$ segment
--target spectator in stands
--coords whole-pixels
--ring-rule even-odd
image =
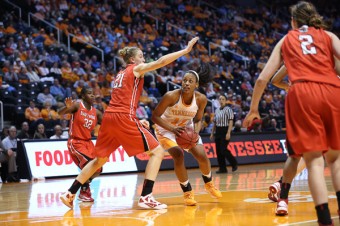
[[[63,119],[60,121],[62,130],[63,131],[62,136],[67,138],[69,137],[69,133],[68,120],[64,119]]]
[[[55,62],[50,69],[50,75],[59,80],[63,79],[62,78],[62,73],[61,68],[59,68],[58,62]]]
[[[27,65],[27,76],[28,76],[31,83],[34,82],[40,82],[40,78],[36,72],[37,71],[33,70],[31,65],[29,65],[31,64]]]
[[[45,120],[44,126],[45,124],[47,128],[53,128],[55,125],[60,124],[60,118],[58,113],[53,109],[50,101],[48,99],[44,104],[44,106],[41,111],[42,118]]]
[[[242,127],[242,121],[241,120],[237,120],[235,123],[234,127],[232,131],[234,133],[243,132]]]
[[[18,77],[19,83],[24,84],[28,84],[30,81],[30,77],[29,79],[26,67],[21,67],[19,73],[18,72]]]
[[[149,117],[146,110],[145,109],[143,103],[142,105],[140,101],[138,104],[138,106],[136,110],[136,115],[139,120],[146,119],[144,120],[148,120]]]
[[[18,133],[17,138],[21,140],[30,139],[31,139],[31,135],[29,133],[29,126],[28,121],[27,123],[26,121],[22,123],[21,127],[21,131]]]
[[[3,154],[7,155],[5,159],[7,159],[4,161],[8,161],[8,170],[9,176],[8,174],[7,181],[10,182],[19,182],[20,180],[19,178],[18,180],[17,169],[16,160],[17,140],[16,135],[17,137],[17,131],[15,126],[10,126],[9,129],[9,135],[5,138],[2,140],[3,150],[5,151]]]
[[[14,85],[19,82],[18,74],[15,72],[13,66],[10,66],[9,69],[9,71],[5,73],[4,77],[4,81],[8,83],[10,85]]]
[[[67,139],[67,137],[63,135],[63,131],[61,126],[60,125],[56,125],[54,128],[55,134],[49,138],[52,139]]]
[[[93,104],[94,107],[103,113],[104,113],[105,109],[106,111],[107,105],[104,101],[103,103],[101,96],[100,98],[100,95],[96,95],[95,98],[95,100]]]
[[[33,139],[48,139],[45,133],[45,128],[44,124],[39,124],[37,127],[37,128],[34,134]]]
[[[109,82],[106,79],[103,83],[103,85],[101,89],[102,95],[103,93],[103,98],[105,102],[109,102],[109,101],[111,97],[112,87],[111,87]]]
[[[62,76],[63,80],[68,81],[74,82],[78,80],[79,80],[79,76],[75,74],[72,70],[71,65],[66,61],[65,60],[62,64],[61,70],[62,72]]]
[[[56,53],[54,49],[52,49],[50,53],[47,57],[46,62],[47,60],[47,64],[51,65],[55,65],[53,64],[57,63],[57,66],[60,62],[60,58]]]
[[[95,96],[99,96],[98,95],[102,98],[103,98],[103,94],[102,94],[100,86],[99,87],[97,79],[93,78],[92,78],[88,84],[88,86],[92,88],[93,89],[93,93]]]
[[[48,81],[53,83],[54,78],[51,76],[50,75],[50,71],[48,67],[46,66],[46,62],[47,61],[43,60],[39,63],[38,69],[38,73],[40,76],[40,80],[43,82]]]
[[[50,88],[50,93],[54,96],[57,101],[63,102],[65,98],[66,92],[66,91],[63,86],[61,86],[58,79],[54,79],[54,83]],[[68,89],[70,89],[69,87]]]
[[[214,113],[212,113],[212,108],[211,106],[207,106],[205,110],[205,112],[203,116],[203,120],[202,127],[201,129],[202,133],[207,133],[211,134],[212,128],[214,124],[213,123]]]
[[[44,123],[44,121],[41,115],[40,109],[35,106],[35,102],[32,100],[31,100],[29,105],[30,106],[25,109],[25,118],[29,120],[30,124],[30,131],[32,131],[31,135],[32,133],[33,135],[33,131],[35,131],[38,124],[43,123]]]
[[[1,140],[2,140],[8,136],[9,134],[9,126],[4,126],[1,132]]]
[[[157,98],[162,96],[161,95],[157,87],[156,88],[156,83],[152,81],[151,83],[150,81],[150,87],[148,88],[148,92],[147,90],[149,96]]]
[[[81,67],[80,61],[79,63],[78,61],[74,63],[74,66],[73,71],[77,76],[81,77],[86,75],[86,73],[82,66]]]
[[[43,88],[43,92],[39,93],[37,97],[38,102],[43,105],[45,102],[50,101],[52,105],[53,106],[57,106],[57,101],[50,92],[50,88],[47,86]]]
[[[264,130],[267,131],[280,131],[279,127],[278,129],[277,127],[277,123],[276,119],[272,118],[270,121],[270,126]]]
[[[0,141],[0,165],[2,162],[2,167],[7,167],[8,169],[7,168],[8,176],[7,174],[4,178],[1,174],[3,184],[4,183],[9,182],[17,182],[21,181],[17,178],[17,172],[16,157],[16,153],[11,149],[6,149],[3,144],[1,140]],[[4,163],[7,163],[8,165],[3,164]]]

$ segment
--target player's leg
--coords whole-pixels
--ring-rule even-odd
[[[68,142],[68,147],[69,153],[75,164],[81,169],[83,169],[90,161],[94,159],[94,146],[92,140],[86,141],[70,139]],[[80,194],[79,192],[78,200],[85,202],[93,202],[94,200],[92,197],[90,186],[90,182],[97,176],[102,172],[102,167],[96,171],[90,178],[90,179],[83,184],[80,189]]]
[[[340,221],[340,150],[329,150],[325,155],[325,159],[326,157],[327,164],[331,171],[332,180],[333,184],[333,187],[336,193],[338,206],[338,211],[339,219]]]
[[[178,147],[176,143],[173,143],[173,147],[169,148],[168,151],[171,156],[172,156],[174,163],[174,170],[177,177],[180,183],[181,188],[183,192],[184,200],[185,205],[190,206],[196,205],[198,203],[197,202],[194,198],[194,194],[189,180],[187,170],[185,166],[184,159],[184,153],[182,149]],[[167,142],[170,143],[170,141]]]
[[[328,192],[324,176],[324,159],[321,151],[319,152],[307,152],[303,154],[306,164],[308,171],[308,182],[310,191],[313,198],[314,203],[317,214],[319,224],[326,225],[331,225],[332,223],[330,212],[328,206]]]
[[[283,216],[288,214],[288,196],[291,185],[292,182],[296,174],[299,162],[301,158],[302,157],[297,157],[289,156],[286,161],[284,167],[283,172],[283,176],[281,180],[281,184],[280,182],[276,182],[269,187],[270,193],[269,191],[268,198],[274,201],[276,200],[277,202],[276,215],[280,215]]]
[[[221,198],[222,196],[221,192],[216,188],[212,181],[212,179],[211,166],[210,161],[205,152],[202,143],[201,138],[199,142],[194,148],[193,148],[189,151],[195,158],[198,162],[200,170],[201,171],[203,180],[204,180],[205,186],[206,191],[214,198]]]
[[[141,208],[146,209],[166,209],[167,205],[159,202],[154,198],[152,194],[154,183],[158,174],[160,167],[162,161],[164,156],[164,152],[163,148],[159,145],[148,153],[150,157],[146,167],[145,173],[145,177],[142,190],[141,195],[138,202],[138,206]]]
[[[111,119],[112,114],[105,114],[103,118],[102,125],[100,129],[99,133],[94,151],[94,155],[97,156],[96,158],[87,163],[80,173],[76,178],[71,186],[66,193],[63,194],[60,198],[64,204],[70,208],[73,208],[73,203],[74,197],[80,187],[84,185],[90,178],[92,176],[106,163],[110,154],[118,148],[120,144],[118,142],[115,138],[115,133],[113,133],[111,128],[112,122],[116,121]]]

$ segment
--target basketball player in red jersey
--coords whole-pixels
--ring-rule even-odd
[[[169,152],[174,161],[174,167],[176,175],[179,181],[184,194],[184,203],[188,206],[193,206],[197,204],[192,189],[184,162],[184,154],[182,148],[180,148],[176,142],[176,136],[180,136],[181,132],[187,127],[194,127],[195,132],[200,133],[202,119],[207,102],[207,97],[196,90],[199,85],[205,85],[213,80],[213,75],[210,64],[202,64],[199,68],[197,72],[193,70],[186,72],[182,80],[182,88],[167,92],[162,99],[153,112],[152,117],[153,122],[156,124],[156,134],[159,141],[163,148]],[[216,188],[212,181],[211,166],[210,162],[204,150],[202,141],[200,137],[198,144],[194,147],[187,151],[192,154],[199,164],[206,191],[214,198],[221,198],[222,196],[221,192]]]
[[[102,119],[102,113],[92,106],[95,98],[93,92],[92,88],[85,87],[80,91],[81,101],[74,101],[70,98],[65,98],[65,104],[66,106],[58,111],[59,115],[72,114],[72,116],[70,120],[69,137],[67,144],[69,152],[75,164],[81,169],[83,169],[87,163],[95,158],[94,151],[94,145],[90,138],[92,137],[91,133],[98,122],[99,125]],[[100,168],[90,177],[88,181],[84,183],[81,187],[80,193],[77,199],[84,202],[93,202],[94,200],[91,195],[90,184],[91,180],[97,176],[102,172],[102,168]]]
[[[159,202],[154,199],[152,195],[152,189],[164,155],[164,151],[152,133],[140,123],[136,116],[136,109],[143,89],[144,79],[144,73],[152,71],[167,65],[191,51],[194,44],[198,41],[198,36],[189,41],[185,49],[172,53],[166,55],[155,61],[146,64],[143,53],[138,47],[126,47],[118,52],[127,65],[124,70],[120,71],[116,76],[109,105],[104,114],[102,122],[95,147],[95,152],[96,158],[88,163],[83,169],[67,192],[60,197],[63,203],[69,207],[73,208],[74,195],[83,184],[101,167],[106,163],[110,154],[116,150],[119,146],[123,147],[129,156],[134,156],[140,153],[147,152],[150,156],[146,169],[144,182],[141,196],[138,202],[138,207],[146,209],[164,209],[168,206]]]
[[[269,191],[268,198],[276,203],[279,199],[288,199],[288,196],[291,184],[295,176],[297,176],[303,170],[306,168],[305,162],[301,155],[297,155],[292,149],[287,142],[288,155],[289,155],[285,163],[283,171],[283,175],[280,180],[274,183],[269,187]],[[285,90],[288,92],[290,85],[288,80],[288,82],[284,80],[287,74],[287,68],[283,65],[275,74],[271,79],[270,82],[277,87]],[[276,214],[279,215],[283,215],[283,216],[288,214],[288,205],[283,207],[277,204]],[[335,62],[335,69],[339,77],[340,75],[340,60],[334,58]],[[280,186],[283,182],[286,186]]]
[[[333,55],[340,60],[340,39],[332,33],[324,30],[325,26],[322,18],[311,3],[302,1],[290,7],[292,30],[277,43],[265,67],[256,82],[250,110],[244,121],[244,126],[249,126],[254,118],[259,118],[258,105],[264,90],[271,77],[284,61],[291,84],[286,101],[287,138],[294,151],[304,157],[308,171],[308,181],[317,214],[319,225],[333,225],[328,206],[328,192],[324,177],[324,156],[331,171],[334,190],[336,191],[338,206],[338,214],[340,209],[340,101],[336,97],[340,95],[340,79],[335,72]],[[288,204],[288,199],[278,199],[278,207],[284,208]]]

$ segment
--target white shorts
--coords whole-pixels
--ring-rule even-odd
[[[178,145],[176,141],[175,134],[169,131],[162,131],[162,134],[160,134],[156,129],[156,136],[160,144],[165,151],[173,147],[177,147]],[[199,135],[199,140],[197,144],[198,145],[203,145],[203,143],[201,138]],[[189,151],[189,149],[184,149],[185,151]]]

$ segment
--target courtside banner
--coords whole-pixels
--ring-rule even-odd
[[[231,152],[236,158],[239,164],[269,163],[272,162],[282,162],[286,160],[287,156],[287,152],[285,144],[285,133],[281,132],[272,132],[270,133],[246,133],[232,134],[232,137],[228,147]],[[203,135],[202,137],[204,149],[213,166],[218,166],[216,156],[216,150],[215,143],[209,139],[209,135]],[[147,154],[141,154],[136,156],[137,167],[139,171],[144,170],[146,166],[148,158]],[[197,168],[198,164],[191,154],[184,152],[185,158],[185,164],[187,168]],[[174,165],[171,156],[166,156],[162,163],[161,168],[162,170],[173,169]]]
[[[69,153],[67,146],[67,140],[32,140],[30,141],[24,141],[23,144],[24,149],[28,162],[32,177],[34,178],[62,176],[66,176],[77,175],[80,171],[73,161]],[[111,154],[107,163],[103,167],[103,173],[111,173],[126,172],[137,171],[137,167],[136,165],[135,158],[128,156],[122,147],[119,147],[116,151]],[[96,140],[92,140],[95,144]]]

